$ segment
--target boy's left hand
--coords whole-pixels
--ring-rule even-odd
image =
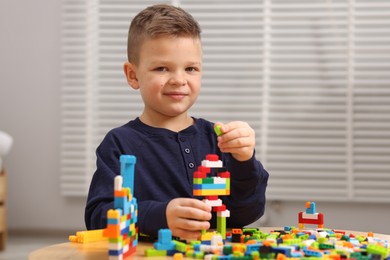
[[[219,122],[214,125],[221,125],[221,130],[223,134],[218,137],[218,146],[221,152],[227,153],[231,153],[234,158],[238,161],[244,161],[248,160],[252,158],[254,152],[255,142],[255,134],[254,130],[250,127],[248,123],[240,121],[235,121],[225,124]]]

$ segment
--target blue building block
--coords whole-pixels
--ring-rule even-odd
[[[308,257],[317,257],[321,258],[323,255],[320,251],[312,250],[311,250],[306,247],[304,247],[302,251],[303,251],[304,255]]]
[[[310,202],[310,203],[309,207],[306,207],[306,213],[309,214],[313,214],[317,213],[316,210],[316,206],[315,202]]]
[[[251,252],[255,251],[259,251],[261,244],[259,243],[255,244],[247,244],[246,247],[246,254],[249,254],[250,256]]]
[[[155,244],[154,242],[154,248],[158,250],[175,250],[176,245],[172,240],[172,234],[171,230],[167,229],[160,229],[158,233],[158,240]]]
[[[193,186],[195,190],[225,190],[227,188],[226,184],[194,184]]]
[[[274,247],[272,248],[272,252],[273,252],[277,255],[279,253],[280,253],[288,257],[292,256],[291,255],[291,247],[287,247],[279,246],[278,247]]]
[[[120,172],[123,177],[123,187],[127,187],[130,188],[130,192],[134,195],[134,169],[136,161],[136,157],[132,155],[121,155],[120,158]]]

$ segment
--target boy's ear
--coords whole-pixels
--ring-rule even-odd
[[[134,64],[127,62],[125,62],[123,67],[126,78],[129,85],[134,89],[138,89],[139,87],[138,79],[137,78],[136,73],[136,69]]]

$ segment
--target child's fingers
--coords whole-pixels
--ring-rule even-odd
[[[226,139],[244,136],[249,135],[252,129],[246,122],[238,121],[234,121],[229,123],[225,124],[219,122],[214,124],[214,129],[218,136],[223,136],[225,140]],[[217,134],[219,130],[220,134]]]
[[[184,218],[186,219],[190,219],[198,221],[208,221],[211,219],[212,215],[210,212],[202,210],[195,208],[187,207],[183,207],[181,211],[179,212],[178,217]]]
[[[234,146],[236,147],[245,146],[246,141],[247,141],[251,142],[254,137],[254,130],[244,125],[233,125],[228,126],[228,125],[223,128],[228,130],[221,136],[218,139],[220,145]]]
[[[184,240],[190,241],[197,240],[201,237],[201,232],[200,230],[196,231],[190,231],[185,229],[177,228],[172,230],[172,235],[176,237],[178,237]]]
[[[196,199],[188,198],[182,198],[182,203],[180,204],[184,207],[187,207],[197,209],[204,211],[211,212],[211,207],[204,202],[200,200]]]
[[[226,133],[227,132],[237,129],[244,129],[251,128],[248,123],[241,121],[233,121],[224,125],[224,129]]]
[[[223,125],[221,123],[221,129],[223,129],[223,134],[218,137],[218,146],[222,153],[232,153],[233,157],[240,161],[244,161],[252,157],[255,144],[255,133],[253,129],[246,122],[238,121],[234,121]]]
[[[210,224],[209,221],[212,217],[211,212],[211,207],[202,201],[196,199],[188,198],[177,198],[168,203],[167,209],[167,221],[168,227],[172,230],[172,234],[179,237],[184,239],[191,240],[198,239],[201,234],[201,230],[206,230],[210,228]]]
[[[201,221],[207,221],[211,219],[211,207],[202,201],[196,199],[188,198],[178,198],[173,200],[168,204],[167,209],[167,218],[170,219],[183,218],[196,220]]]
[[[220,150],[221,149],[241,149],[247,147],[252,147],[252,141],[250,137],[248,136],[244,137],[234,138],[228,139],[226,138],[219,143]]]

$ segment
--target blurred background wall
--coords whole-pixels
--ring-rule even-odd
[[[59,191],[60,141],[60,51],[61,1],[51,1],[45,0],[31,1],[17,0],[17,1],[0,1],[0,30],[1,34],[0,47],[0,128],[14,137],[14,144],[11,151],[4,159],[3,164],[8,172],[8,225],[10,229],[30,229],[34,230],[55,229],[65,229],[71,231],[84,228],[83,219],[84,199],[67,199],[61,196]]]

